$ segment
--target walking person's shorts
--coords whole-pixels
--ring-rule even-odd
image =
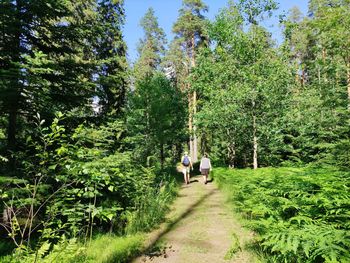
[[[209,169],[201,169],[201,174],[204,176],[208,176],[209,172]]]

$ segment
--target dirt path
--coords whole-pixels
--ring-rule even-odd
[[[134,263],[149,262],[186,262],[197,263],[229,262],[252,263],[256,262],[255,258],[245,249],[244,245],[248,240],[252,238],[252,234],[244,230],[235,219],[229,209],[225,204],[225,199],[214,183],[203,184],[201,178],[193,177],[189,185],[183,185],[179,192],[179,196],[173,205],[165,224],[159,229],[149,235],[148,242],[148,250],[140,257],[133,261]]]

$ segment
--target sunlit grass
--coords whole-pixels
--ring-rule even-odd
[[[128,262],[128,260],[142,249],[143,242],[144,240],[144,236],[140,234],[121,237],[106,235],[100,236],[93,240],[89,246],[87,247],[86,254],[82,262],[101,263],[107,263]]]

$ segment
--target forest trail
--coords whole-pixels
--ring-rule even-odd
[[[172,206],[165,223],[157,230],[149,234],[147,244],[148,249],[144,254],[133,261],[134,263],[153,262],[151,263],[166,262],[189,262],[194,263],[215,262],[256,263],[254,256],[245,249],[245,245],[254,235],[250,232],[244,230],[227,206],[225,202],[225,198],[215,184],[211,182],[206,185],[203,184],[201,176],[191,177],[191,184],[182,186],[177,199]],[[231,258],[229,255],[231,250],[236,247],[240,249],[235,253],[231,253]],[[239,243],[235,241],[237,236]]]

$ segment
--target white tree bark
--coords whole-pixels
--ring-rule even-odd
[[[257,154],[258,148],[258,143],[256,133],[256,117],[254,113],[253,118],[253,168],[256,169],[258,168],[258,152]]]

